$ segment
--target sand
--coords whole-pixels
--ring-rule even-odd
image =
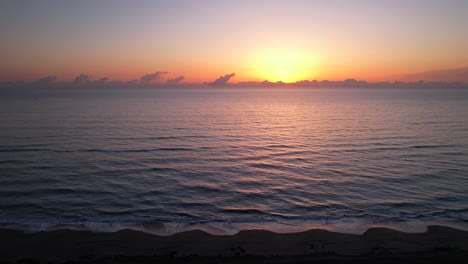
[[[0,229],[0,263],[240,263],[392,263],[397,262],[426,263],[438,262],[453,263],[468,263],[468,232],[441,226],[430,226],[426,233],[405,233],[386,228],[371,228],[362,235],[343,234],[317,229],[299,233],[280,234],[262,230],[243,231],[231,236],[216,236],[197,230],[177,234],[170,236],[158,236],[130,230],[124,230],[112,233],[95,233],[87,231],[57,230],[27,234],[16,230]]]

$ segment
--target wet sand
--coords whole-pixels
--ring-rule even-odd
[[[427,263],[439,262],[454,263],[468,263],[468,232],[441,226],[430,226],[426,233],[405,233],[386,228],[371,228],[362,235],[343,234],[317,229],[299,233],[280,234],[262,230],[243,231],[233,236],[214,236],[198,230],[181,233],[170,236],[158,236],[130,230],[124,230],[113,233],[96,233],[88,231],[57,230],[27,234],[17,230],[0,229],[0,263],[240,263],[392,263],[396,262]]]

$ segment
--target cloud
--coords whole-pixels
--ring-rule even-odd
[[[110,79],[107,77],[103,77],[95,80],[86,79],[86,82],[87,84],[97,86],[97,87],[106,85],[111,84]]]
[[[101,78],[97,80],[93,81],[96,83],[105,83],[109,81],[109,78],[108,77],[104,77],[102,78]]]
[[[168,79],[167,82],[169,84],[177,84],[184,80],[184,76],[182,75],[180,76],[172,79]]]
[[[468,83],[468,67],[462,67],[464,68],[447,69],[432,71],[423,72],[405,75],[395,78],[400,81],[418,81],[420,80],[436,82],[457,82]]]
[[[226,84],[231,78],[235,76],[235,73],[230,73],[232,74],[227,74],[223,76],[220,76],[219,78],[209,84]]]
[[[359,82],[357,80],[353,78],[348,78],[350,79],[346,79],[342,82],[349,84],[354,84]]]
[[[90,81],[89,75],[83,74],[81,74],[75,78],[73,82],[73,84],[82,84],[89,83]]]
[[[57,77],[54,75],[50,75],[40,78],[33,83],[37,84],[49,84],[57,80]]]
[[[154,81],[159,80],[161,75],[169,73],[167,72],[156,72],[154,73],[146,74],[140,78],[140,83],[143,84],[148,84]]]

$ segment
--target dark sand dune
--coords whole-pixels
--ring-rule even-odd
[[[261,230],[243,231],[233,236],[214,236],[201,231],[193,231],[181,233],[166,237],[147,234],[137,231],[125,230],[113,233],[95,233],[87,231],[58,230],[28,234],[18,231],[4,229],[0,230],[0,263],[239,263],[392,263],[397,262],[426,263],[438,262],[455,263],[468,263],[468,232],[440,226],[431,226],[427,232],[416,234],[405,233],[385,228],[372,228],[362,235],[341,234],[323,230],[313,230],[299,233],[279,234]]]

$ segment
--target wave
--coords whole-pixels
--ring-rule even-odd
[[[193,151],[200,150],[195,148],[173,147],[169,147],[167,148],[163,148],[141,149],[124,149],[120,150],[100,149],[76,149],[72,150],[62,149],[40,148],[0,148],[0,152],[10,153],[11,152],[44,152],[67,153],[77,153],[81,152],[88,153],[137,153],[156,152],[160,151],[162,152]],[[202,149],[207,149],[206,147]]]
[[[245,214],[250,215],[261,214],[268,215],[268,212],[266,212],[262,210],[254,208],[241,208],[229,207],[225,207],[227,208],[222,208],[223,211],[229,213]]]
[[[12,220],[0,219],[0,228],[18,230],[29,233],[67,229],[81,231],[104,232],[104,233],[115,232],[127,229],[162,236],[168,236],[183,232],[194,230],[200,230],[213,235],[234,235],[242,231],[251,230],[265,230],[277,233],[293,233],[302,232],[314,229],[319,229],[348,234],[364,234],[368,229],[378,227],[390,228],[399,231],[409,233],[422,233],[427,231],[429,226],[436,225],[449,227],[461,230],[468,231],[468,223],[464,221],[436,220],[429,220],[425,221],[419,220],[408,221],[380,222],[372,223],[357,219],[350,218],[333,221],[323,220],[309,221],[305,221],[301,223],[291,223],[272,221],[256,221],[242,222],[220,221],[188,222],[165,222],[146,220],[125,220],[113,221],[104,219],[89,221],[51,221],[28,219],[18,219]]]
[[[51,151],[50,149],[42,148],[0,148],[0,152],[32,152],[47,151]]]

